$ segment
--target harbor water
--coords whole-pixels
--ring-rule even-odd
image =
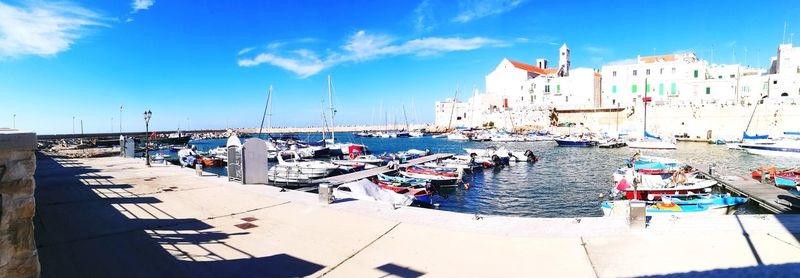
[[[486,169],[464,177],[469,186],[468,191],[463,184],[458,189],[442,192],[444,196],[436,196],[433,201],[438,204],[438,209],[472,214],[532,217],[579,217],[602,216],[599,194],[608,194],[613,185],[612,174],[615,169],[624,166],[624,159],[632,156],[636,152],[628,148],[611,149],[591,148],[571,148],[559,147],[553,142],[462,142],[428,137],[418,138],[362,138],[347,134],[336,134],[337,141],[365,144],[374,155],[411,149],[429,150],[435,153],[448,153],[465,154],[464,148],[484,148],[490,146],[504,146],[509,149],[518,151],[531,150],[541,159],[535,164],[519,163],[496,169]],[[800,160],[752,155],[736,150],[730,150],[724,145],[713,145],[702,143],[678,143],[678,149],[670,151],[643,151],[643,155],[650,155],[674,158],[695,166],[716,164],[716,170],[722,174],[749,177],[750,170],[761,165],[773,165],[781,167],[800,167]],[[201,151],[225,145],[226,140],[221,139],[197,140],[189,142]],[[737,214],[766,213],[751,202],[739,208]],[[320,140],[320,134],[297,134],[298,138],[308,141]],[[210,172],[226,175],[224,167],[205,169]]]

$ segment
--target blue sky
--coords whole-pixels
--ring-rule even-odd
[[[689,50],[708,60],[713,46],[715,63],[731,63],[736,50],[736,62],[765,67],[782,39],[784,22],[788,25],[787,40],[796,32],[800,41],[800,6],[793,1],[676,1],[665,4],[642,1],[455,1],[218,1],[55,1],[0,1],[0,126],[11,126],[14,113],[17,127],[43,134],[72,133],[72,117],[83,120],[85,132],[106,132],[119,130],[119,106],[124,103],[122,126],[125,131],[145,129],[141,114],[146,108],[153,111],[152,127],[158,130],[237,127],[258,127],[269,85],[274,87],[274,126],[308,126],[320,124],[320,100],[327,98],[326,75],[333,77],[337,124],[364,124],[384,122],[378,111],[382,102],[385,112],[401,121],[403,104],[411,120],[433,121],[433,101],[451,97],[459,85],[464,96],[475,86],[483,91],[485,75],[504,57],[531,63],[540,56],[557,62],[557,48],[564,42],[572,49],[572,66],[600,68],[603,64],[644,55],[671,53]]]

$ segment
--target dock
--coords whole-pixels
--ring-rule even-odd
[[[319,179],[312,182],[314,184],[328,184],[336,186],[346,183],[355,181],[397,170],[388,167],[388,165],[374,168],[346,174],[331,177]],[[409,160],[405,163],[400,164],[400,167],[406,167],[453,157],[455,155],[445,153],[443,154],[434,154]]]
[[[749,198],[750,200],[759,204],[759,206],[773,213],[800,213],[800,198],[787,191],[768,184],[765,184],[752,179],[746,178],[743,180],[728,180],[719,178],[727,175],[720,175],[719,173],[709,174],[708,170],[702,170],[710,168],[701,166],[702,168],[697,168],[703,176],[714,180],[718,182],[718,186],[724,190],[735,194]]]

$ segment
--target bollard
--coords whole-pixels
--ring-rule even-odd
[[[634,201],[630,203],[630,209],[629,222],[630,228],[635,229],[644,229],[646,226],[646,202],[641,202]]]
[[[329,184],[320,184],[318,189],[319,195],[319,202],[323,204],[329,204],[333,202],[333,187]]]
[[[195,165],[195,169],[198,176],[202,176],[203,174],[203,167],[201,163],[196,163]]]

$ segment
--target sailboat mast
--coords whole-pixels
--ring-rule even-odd
[[[262,116],[262,120],[260,126],[258,134],[260,136],[262,133],[262,131],[265,119],[267,114],[267,110],[269,106],[271,98],[272,92],[272,85],[270,85],[268,95],[267,101],[265,105],[264,111]]]
[[[326,122],[326,118],[324,112],[324,100],[322,100],[320,104],[320,108],[322,121],[323,125],[321,128],[322,136],[322,142],[325,142],[326,135],[325,134],[325,130],[327,127]]]
[[[335,143],[335,126],[334,117],[335,111],[333,107],[332,98],[331,85],[332,87],[331,77],[332,76],[328,75],[328,87],[329,103],[329,107],[331,115],[330,114],[331,122],[331,132],[330,130],[331,136],[331,141]]]
[[[410,129],[407,116],[404,105],[403,103],[402,108],[404,117],[406,126],[406,131],[409,131]]]
[[[457,84],[457,87],[454,98],[453,99],[453,104],[451,109],[451,113],[448,124],[447,131],[449,131],[450,126],[451,126],[456,104],[457,100],[458,90],[459,90],[459,86]]]
[[[644,125],[643,127],[645,135],[648,132],[646,132],[647,108],[647,92],[648,94],[647,78],[645,78],[645,95],[643,100],[644,102]]]

